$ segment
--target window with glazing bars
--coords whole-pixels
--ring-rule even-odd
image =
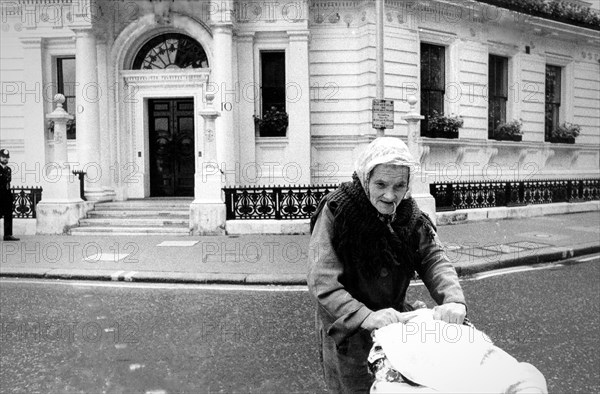
[[[445,47],[431,44],[421,43],[420,49],[421,51],[421,115],[426,116],[421,122],[421,136],[428,136],[428,117],[432,115],[436,112],[441,115],[444,114],[445,75]]]
[[[545,90],[545,141],[550,141],[552,137],[552,132],[559,124],[559,114],[561,102],[561,66],[546,65]]]
[[[488,108],[488,138],[493,138],[496,128],[501,124],[506,122],[506,111],[508,95],[508,58],[494,55],[489,55],[488,82],[488,95],[489,99]]]
[[[280,113],[286,113],[286,98],[285,83],[286,79],[285,70],[285,51],[260,51],[260,58],[261,80],[261,117],[264,118],[267,111]],[[260,130],[260,136],[285,136],[285,128],[279,128],[275,131],[262,128]]]
[[[285,98],[285,52],[281,51],[263,51],[261,54],[261,83],[262,105],[261,114],[264,115],[264,113],[274,107],[281,111],[285,111],[286,107]]]

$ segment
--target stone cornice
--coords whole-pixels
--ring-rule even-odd
[[[31,49],[40,48],[43,46],[44,42],[45,39],[41,37],[37,36],[21,36],[19,38],[22,44],[24,49]]]

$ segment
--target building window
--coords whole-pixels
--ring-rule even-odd
[[[421,43],[421,106],[421,114],[425,117],[421,123],[421,136],[434,137],[435,135],[430,132],[428,118],[435,114],[444,115],[445,75],[445,47],[429,44]]]
[[[489,56],[488,81],[488,95],[489,99],[488,116],[488,138],[494,138],[496,128],[501,124],[506,123],[506,113],[508,94],[508,58],[492,55]]]
[[[559,124],[559,114],[561,102],[561,67],[558,66],[546,65],[545,88],[545,141],[551,141],[553,131]]]
[[[158,69],[167,69],[174,68],[178,69],[191,68],[208,68],[208,62],[206,53],[200,44],[195,40],[185,35],[177,33],[169,33],[157,36],[148,41],[138,52],[133,63],[133,69],[141,69],[145,70]]]
[[[261,103],[260,113],[262,120],[259,127],[259,134],[261,137],[274,136],[285,136],[287,127],[286,100],[286,94],[285,85],[286,81],[285,68],[285,51],[260,51]]]
[[[64,95],[66,100],[63,106],[64,110],[74,116],[76,112],[76,98],[75,100],[76,86],[75,59],[74,57],[64,57],[56,59],[57,81],[57,92]],[[67,125],[67,139],[76,139],[76,131],[74,122],[69,122]]]

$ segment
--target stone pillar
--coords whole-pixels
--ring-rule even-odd
[[[109,97],[108,80],[107,49],[106,38],[98,41],[97,49],[98,69],[98,82],[101,90],[99,100],[99,124],[100,146],[100,166],[102,173],[100,181],[104,196],[109,200],[114,200],[116,195],[113,187],[111,175],[111,154],[109,124],[109,106],[108,101]]]
[[[249,163],[256,163],[256,140],[255,125],[253,116],[255,113],[255,104],[259,99],[259,93],[258,84],[254,82],[254,31],[247,33],[238,33],[237,42],[238,64],[244,65],[238,68],[238,79],[241,95],[238,107],[239,120],[238,121],[239,137],[238,146],[244,148],[239,150],[240,167],[242,168]]]
[[[80,197],[78,178],[72,174],[72,168],[68,161],[67,147],[66,122],[74,117],[62,109],[65,98],[62,94],[58,94],[53,98],[57,104],[56,109],[45,117],[50,121],[54,121],[54,162],[49,166],[44,182],[42,199],[37,205],[36,234],[59,234],[67,232],[70,227],[78,223],[78,219],[86,215],[85,204]]]
[[[77,95],[76,99],[77,111],[77,146],[80,168],[88,173],[85,177],[85,198],[90,201],[98,201],[105,200],[101,182],[102,177],[109,174],[102,174],[100,155],[99,104],[101,93],[98,84],[96,37],[91,27],[71,27],[76,35],[76,69]]]
[[[204,118],[204,128],[196,128],[195,143],[197,155],[196,159],[194,200],[190,207],[190,230],[193,235],[220,235],[225,234],[226,211],[222,195],[222,175],[219,161],[217,161],[218,155],[217,147],[216,124],[215,120],[221,115],[215,110],[213,104],[214,94],[208,93],[206,97],[206,108],[200,111],[200,115]]]
[[[213,86],[209,88],[209,92],[217,94],[215,105],[222,115],[216,120],[217,138],[216,145],[218,161],[225,173],[227,184],[233,184],[235,180],[235,163],[237,156],[235,140],[233,110],[222,110],[221,106],[225,107],[229,102],[233,106],[239,105],[240,95],[239,88],[234,85],[233,78],[233,37],[231,15],[233,11],[233,2],[229,0],[224,0],[219,3],[219,9],[211,15],[214,55],[213,64],[210,65],[211,71],[211,79]]]
[[[429,186],[430,185],[428,173],[420,165],[423,152],[423,148],[420,144],[418,139],[419,131],[419,123],[424,117],[417,112],[416,105],[418,101],[415,96],[409,96],[408,101],[410,108],[409,113],[401,118],[408,123],[408,134],[407,145],[412,155],[419,164],[411,176],[410,186],[411,194],[418,204],[421,210],[428,214],[435,224],[436,218],[436,213],[435,200],[430,193]]]
[[[308,47],[309,31],[288,31],[289,39],[289,59],[285,62],[290,66],[286,68],[287,82],[286,94],[291,101],[287,101],[286,105],[289,118],[288,136],[290,149],[289,161],[301,171],[296,184],[309,184],[311,180],[311,173],[310,169],[311,161],[310,103],[310,93]],[[296,175],[289,174],[294,180]]]
[[[15,163],[18,167],[13,169],[13,185],[17,184],[21,185],[36,184],[44,181],[42,171],[47,159],[46,144],[46,126],[44,118],[44,97],[42,97],[44,90],[42,68],[42,53],[44,42],[42,38],[36,37],[20,37],[23,48],[23,59],[25,82],[21,82],[21,94],[20,98],[24,112],[24,132],[23,137],[25,150],[22,163]],[[5,115],[11,111],[7,108],[2,108]]]

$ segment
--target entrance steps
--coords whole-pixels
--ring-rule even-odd
[[[86,218],[80,219],[79,226],[70,229],[70,235],[155,235],[186,236],[190,235],[189,224],[189,207],[194,198],[180,198],[151,198],[130,200],[119,202],[113,202],[97,203],[92,211],[88,212]]]

